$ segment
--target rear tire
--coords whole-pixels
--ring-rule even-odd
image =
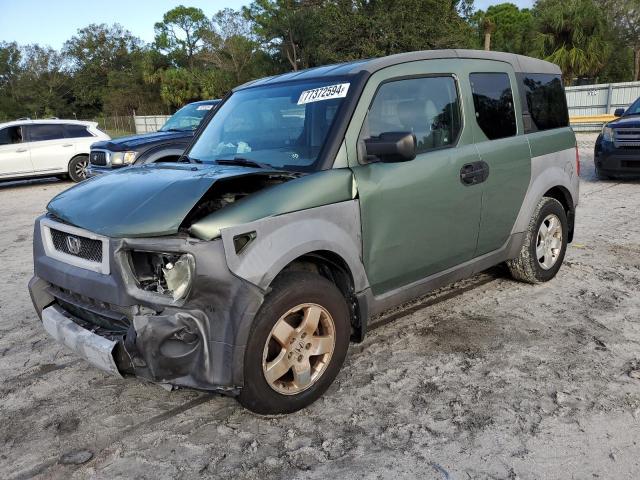
[[[346,300],[338,288],[330,281],[316,273],[294,271],[283,275],[277,279],[255,318],[246,347],[244,361],[244,385],[238,397],[239,402],[246,408],[258,414],[276,414],[291,413],[310,405],[324,393],[336,377],[344,361],[348,349],[350,334],[350,316]]]
[[[71,180],[76,183],[83,181],[87,178],[87,170],[89,162],[89,157],[86,155],[78,155],[70,160],[68,170],[68,174]]]
[[[517,258],[506,262],[512,277],[520,281],[533,284],[545,282],[554,278],[561,266],[566,252],[568,233],[568,224],[565,210],[561,203],[553,198],[543,197],[538,204],[532,216],[527,232],[525,241]]]

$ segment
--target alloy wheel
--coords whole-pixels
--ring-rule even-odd
[[[560,220],[555,214],[551,214],[545,217],[538,230],[536,245],[536,258],[541,268],[548,270],[554,266],[558,259],[561,253],[563,241],[562,236],[562,225]]]
[[[309,388],[319,380],[330,362],[336,344],[336,331],[333,318],[326,309],[319,305],[310,303],[305,303],[292,308],[279,318],[268,336],[264,349],[262,365],[264,377],[271,388],[281,394],[288,395],[295,395]]]

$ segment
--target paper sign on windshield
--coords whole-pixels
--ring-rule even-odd
[[[337,98],[342,98],[346,97],[350,83],[342,83],[318,88],[310,90],[303,91],[300,96],[297,103],[299,105]]]
[[[201,106],[197,106],[197,110],[211,110],[213,106],[214,105],[199,105]]]

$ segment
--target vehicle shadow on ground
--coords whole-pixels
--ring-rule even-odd
[[[39,185],[45,186],[51,184],[67,184],[72,185],[72,182],[69,180],[63,180],[56,177],[44,177],[42,178],[37,178],[22,180],[12,180],[0,181],[0,191],[4,190],[24,188]]]

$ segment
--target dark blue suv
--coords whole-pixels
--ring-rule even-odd
[[[600,178],[640,176],[640,97],[626,111],[621,108],[616,110],[614,114],[618,118],[604,125],[601,133],[596,140],[594,156],[596,175]]]
[[[115,169],[133,165],[139,165],[157,162],[169,162],[176,161],[182,154],[191,141],[197,129],[205,118],[219,104],[221,100],[206,100],[188,104],[176,112],[157,132],[119,138],[93,143],[91,147],[88,177],[110,172]]]

